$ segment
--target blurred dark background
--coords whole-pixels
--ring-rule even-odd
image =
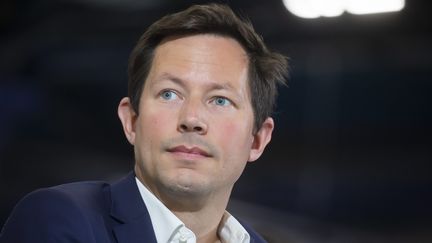
[[[261,159],[249,165],[234,191],[231,209],[249,220],[273,242],[432,242],[432,127],[431,97],[432,85],[432,18],[427,1],[408,1],[401,12],[359,16],[346,13],[336,18],[300,19],[286,10],[281,0],[226,0],[233,9],[250,18],[271,49],[277,50],[290,57],[291,75],[288,88],[280,89],[273,141]],[[135,0],[63,0],[19,1],[3,0],[0,4],[0,227],[4,223],[13,207],[22,196],[37,188],[81,180],[114,180],[127,173],[133,166],[132,148],[125,139],[116,112],[119,100],[126,95],[127,79],[126,71],[128,55],[139,37],[151,23],[166,14],[185,8],[193,3],[204,3],[209,1]]]

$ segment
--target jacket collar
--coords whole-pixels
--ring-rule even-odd
[[[135,181],[135,174],[131,171],[126,177],[111,185],[110,189],[111,191],[111,207],[110,215],[119,223],[113,228],[115,237],[119,243],[157,242],[156,241],[153,228],[149,214],[140,194]]]
[[[113,229],[115,237],[119,243],[157,243],[149,213],[140,194],[135,179],[135,174],[132,170],[126,177],[111,185],[110,189],[111,191],[111,209],[110,213],[112,218],[117,222]],[[251,243],[265,243],[266,241],[259,236],[255,231],[246,224],[240,221],[240,222],[249,233]]]

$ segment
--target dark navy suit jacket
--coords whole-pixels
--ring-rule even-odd
[[[41,189],[31,193],[25,197],[17,204],[3,228],[0,237],[0,243],[86,243],[103,243],[107,242],[128,243],[151,243],[156,242],[154,231],[147,209],[142,199],[135,181],[135,176],[133,172],[126,177],[112,184],[101,182],[80,182],[61,185],[49,188]],[[246,225],[242,223],[250,235],[253,243],[265,242],[256,232]]]

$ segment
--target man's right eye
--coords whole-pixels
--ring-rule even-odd
[[[165,100],[173,100],[178,98],[177,94],[174,91],[170,90],[164,90],[166,91],[162,91],[160,96]]]

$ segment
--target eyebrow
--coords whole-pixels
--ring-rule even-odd
[[[186,85],[184,81],[184,80],[169,73],[165,72],[151,83],[154,83],[151,85],[155,85],[158,82],[163,80],[167,80],[177,84],[185,89]],[[214,82],[213,82],[207,85],[209,90],[227,90],[232,92],[237,93],[236,89],[230,84],[226,82],[222,84]]]
[[[152,85],[154,85],[161,81],[166,80],[168,80],[173,82],[182,86],[184,86],[184,82],[179,78],[175,76],[165,72],[162,75],[151,81]]]

